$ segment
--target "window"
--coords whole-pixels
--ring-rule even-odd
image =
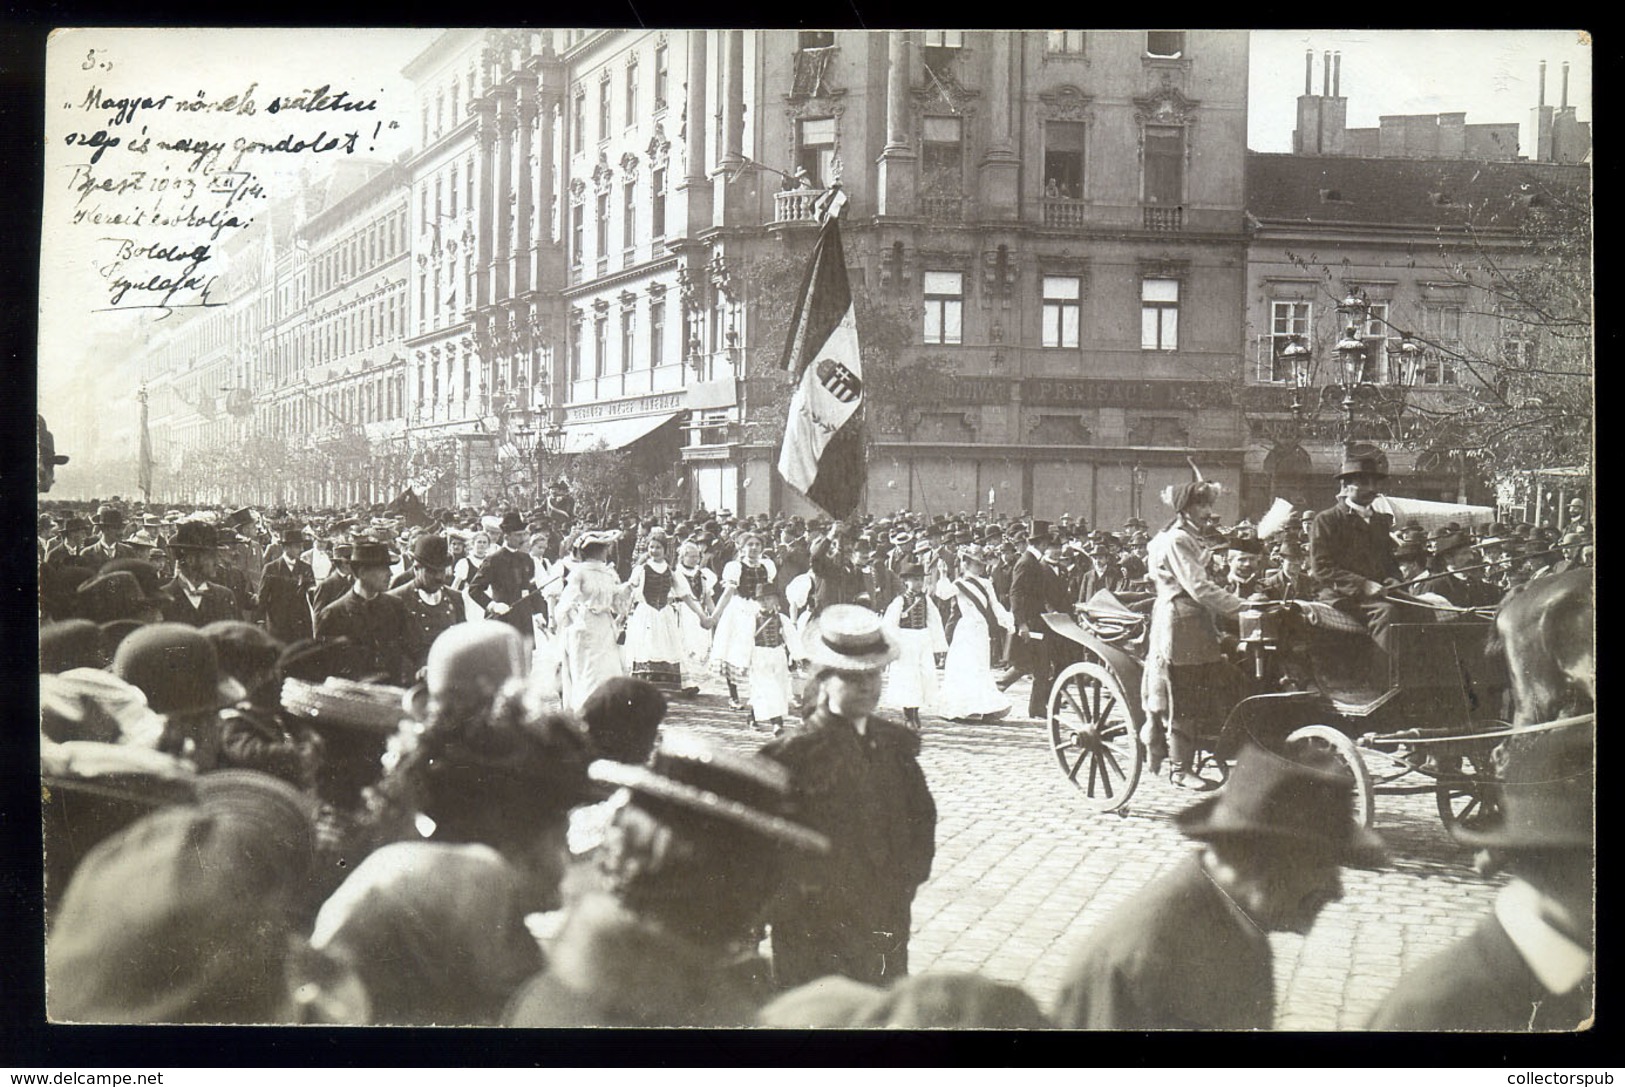
[[[833,31],[804,31],[798,33],[798,49],[804,50],[809,49],[831,47],[834,43]]]
[[[631,310],[624,310],[621,315],[621,350],[620,369],[623,374],[631,370],[635,356],[635,324],[634,315]]]
[[[1084,195],[1085,125],[1073,122],[1047,122],[1044,127],[1044,191],[1046,199],[1081,199]]]
[[[1426,344],[1416,382],[1426,385],[1456,385],[1458,381],[1454,359],[1449,356],[1461,338],[1462,307],[1458,304],[1430,304],[1423,307],[1424,336],[1430,343]]]
[[[582,262],[584,249],[584,205],[578,202],[571,205],[571,261],[573,265],[579,266]]]
[[[1389,332],[1387,303],[1372,303],[1360,337],[1366,346],[1364,368],[1360,381],[1377,382],[1383,380],[1388,372],[1388,358],[1387,349]]]
[[[1147,126],[1145,134],[1144,159],[1144,198],[1147,203],[1177,205],[1183,202],[1185,144],[1185,131],[1182,127],[1166,126]]]
[[[607,139],[611,130],[611,82],[606,71],[605,77],[599,85],[598,122],[597,136],[599,140]]]
[[[1142,350],[1177,350],[1178,342],[1178,309],[1180,285],[1178,280],[1166,279],[1144,279],[1142,283]]]
[[[623,187],[623,248],[632,249],[636,243],[636,188],[634,180],[630,175]]]
[[[435,121],[434,130],[437,138],[444,130],[444,122],[445,100],[444,95],[437,95],[436,102]]]
[[[815,189],[826,189],[833,178],[833,165],[835,153],[835,122],[833,118],[803,119],[798,122],[798,149],[796,163],[807,172],[811,185]]]
[[[652,171],[652,204],[651,227],[652,238],[664,238],[665,228],[666,198],[665,194],[666,170],[663,168]]]
[[[607,317],[599,317],[594,321],[595,333],[595,351],[593,376],[597,377],[607,372],[607,332],[608,322]]]
[[[584,129],[585,91],[577,91],[573,99],[572,110],[572,125],[573,131],[572,146],[573,152],[578,153],[582,152],[584,148]]]
[[[958,344],[962,342],[962,326],[964,295],[964,277],[962,273],[926,271],[924,275],[925,317],[924,322],[924,342],[928,344]]]
[[[1179,58],[1184,54],[1186,33],[1184,31],[1149,31],[1146,36],[1146,54],[1153,57],[1166,58]]]
[[[435,184],[434,217],[437,223],[443,216],[443,194],[444,184],[442,179],[437,178]]]
[[[421,142],[425,145],[429,144],[430,136],[430,108],[426,102],[422,111],[422,137]]]
[[[465,295],[468,305],[472,306],[475,301],[475,283],[474,260],[472,253],[465,253]]]
[[[570,328],[569,354],[570,376],[572,381],[580,380],[582,373],[582,322],[578,319],[571,321]]]
[[[658,367],[662,364],[664,329],[665,305],[664,301],[652,301],[650,307],[650,327],[649,364],[651,369]]]
[[[459,108],[460,103],[459,98],[459,88],[456,80],[454,79],[451,86],[450,93],[450,106],[451,122],[454,128],[458,123],[461,115]]]
[[[663,43],[656,47],[654,61],[655,65],[654,82],[654,106],[656,110],[665,108],[667,104],[669,79],[669,53],[668,46]]]
[[[599,192],[596,199],[596,256],[601,260],[607,258],[608,252],[609,226],[609,192]]]
[[[475,204],[475,177],[474,160],[471,155],[465,163],[465,205],[471,212]]]
[[[458,213],[458,178],[457,167],[454,163],[450,171],[449,192],[450,196],[449,213],[450,217],[456,217]]]
[[[926,48],[962,48],[964,41],[964,30],[928,30],[923,32],[922,43]]]
[[[1534,365],[1537,357],[1537,340],[1533,318],[1524,315],[1503,314],[1501,318],[1501,354],[1504,364],[1515,369],[1524,369]]]
[[[1047,32],[1046,48],[1049,53],[1083,54],[1086,37],[1086,32],[1081,30],[1057,30]]]
[[[1307,346],[1310,338],[1312,305],[1308,302],[1296,301],[1274,301],[1272,305],[1272,318],[1269,359],[1260,366],[1259,380],[1274,383],[1290,382],[1294,380],[1292,363],[1283,353],[1294,337],[1301,337]]]
[[[634,56],[629,63],[625,73],[625,126],[630,127],[636,123],[637,115],[638,65]]]
[[[921,165],[923,182],[935,188],[958,192],[962,182],[963,144],[962,137],[962,120],[958,117],[928,117],[924,118]]]
[[[1081,283],[1080,277],[1044,276],[1043,281],[1042,341],[1043,347],[1077,348],[1079,344]]]

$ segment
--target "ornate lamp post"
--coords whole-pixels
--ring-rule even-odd
[[[1355,410],[1362,399],[1388,406],[1396,423],[1405,410],[1408,390],[1415,382],[1422,351],[1409,332],[1399,332],[1396,350],[1399,362],[1380,375],[1373,375],[1368,367],[1370,342],[1361,336],[1361,328],[1370,321],[1371,303],[1363,291],[1349,291],[1337,308],[1346,321],[1334,348],[1343,379],[1321,387],[1311,398],[1321,404],[1335,403],[1343,415],[1341,438],[1347,450],[1354,444]],[[1290,406],[1297,427],[1309,405],[1305,401],[1305,394],[1312,386],[1313,352],[1301,335],[1293,335],[1281,352],[1293,369],[1293,397]]]

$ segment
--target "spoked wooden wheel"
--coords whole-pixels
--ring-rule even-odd
[[[1439,815],[1447,833],[1458,827],[1471,831],[1485,830],[1498,824],[1502,817],[1499,783],[1487,765],[1488,759],[1463,759],[1460,769],[1447,773],[1441,773],[1435,784],[1435,796]]]
[[[1051,689],[1048,712],[1052,748],[1063,774],[1081,791],[1085,803],[1099,811],[1117,811],[1128,801],[1138,784],[1146,751],[1130,715],[1128,700],[1118,679],[1109,670],[1091,661],[1072,664],[1057,677]]]
[[[1287,743],[1302,742],[1331,754],[1349,770],[1354,779],[1353,816],[1358,826],[1370,829],[1374,820],[1374,796],[1371,776],[1357,747],[1347,735],[1335,728],[1324,725],[1309,725],[1297,729],[1287,737]]]

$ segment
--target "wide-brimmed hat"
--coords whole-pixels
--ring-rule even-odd
[[[410,715],[417,720],[427,720],[430,700],[455,702],[482,701],[487,703],[508,680],[527,676],[529,665],[521,638],[511,626],[496,619],[485,619],[469,622],[455,623],[436,638],[426,658],[424,679],[406,692],[405,705]]]
[[[1337,478],[1341,480],[1352,475],[1365,474],[1385,478],[1389,476],[1389,465],[1387,455],[1377,447],[1369,445],[1354,446],[1347,452],[1337,474]]]
[[[524,531],[526,527],[524,519],[518,511],[511,510],[502,515],[496,526],[502,533],[507,533]]]
[[[443,568],[450,565],[452,561],[448,540],[444,535],[430,534],[419,537],[413,544],[412,555],[415,563],[420,566],[433,569]]]
[[[175,533],[169,542],[170,549],[178,550],[215,550],[220,546],[217,530],[213,525],[200,521],[184,521],[179,524]]]
[[[90,522],[92,526],[99,527],[105,526],[116,529],[122,529],[126,524],[124,513],[119,508],[109,505],[102,505],[97,508]]]
[[[296,523],[289,522],[279,526],[277,531],[279,542],[286,544],[294,543],[299,544],[305,543],[307,539],[307,532]]]
[[[788,818],[792,785],[787,768],[763,756],[735,754],[689,733],[674,731],[665,735],[647,767],[600,759],[587,767],[590,780],[629,789],[634,806],[651,799],[657,815],[662,805],[672,806],[708,819],[728,824],[803,850],[820,853],[829,851],[828,838]]]
[[[1469,546],[1469,541],[1465,531],[1457,527],[1447,525],[1436,529],[1427,535],[1425,549],[1427,553],[1436,555],[1447,554]]]
[[[246,693],[237,681],[220,673],[216,653],[209,639],[197,629],[180,623],[158,623],[144,626],[121,640],[113,659],[113,674],[143,691],[153,712],[163,714],[192,713],[219,709],[240,699]]]
[[[351,547],[350,562],[352,567],[381,565],[388,566],[394,563],[395,557],[386,543],[369,540],[358,540]]]
[[[135,619],[148,608],[149,602],[144,599],[140,584],[133,574],[123,571],[100,573],[77,586],[75,599],[81,614],[96,623]]]
[[[1354,822],[1352,802],[1353,778],[1334,758],[1305,751],[1286,755],[1249,744],[1241,751],[1223,791],[1179,813],[1174,819],[1181,832],[1194,840],[1215,841],[1233,838],[1251,838],[1325,851],[1350,864],[1373,864],[1386,856],[1380,837]]]
[[[1567,726],[1511,737],[1496,749],[1494,756],[1501,798],[1501,817],[1491,824],[1472,827],[1456,825],[1451,833],[1458,841],[1472,846],[1524,850],[1584,850],[1594,845],[1595,750],[1593,721],[1583,721]]]
[[[914,540],[914,534],[910,531],[906,529],[899,529],[891,532],[889,538],[890,542],[895,546],[902,547],[912,544]]]
[[[406,715],[404,689],[385,685],[360,683],[336,677],[329,677],[320,684],[294,678],[284,679],[280,697],[282,707],[291,716],[307,720],[319,731],[331,727],[343,730],[357,730],[382,736],[392,735]]]
[[[856,605],[831,605],[809,622],[802,638],[807,658],[813,666],[859,672],[878,671],[897,658],[900,651],[895,639],[872,610]]]
[[[1413,538],[1408,538],[1398,543],[1394,552],[1395,560],[1424,560],[1429,553],[1441,553],[1439,552],[1431,552],[1428,546],[1421,540]]]
[[[622,538],[623,532],[619,529],[593,529],[582,532],[576,539],[577,546],[581,547],[616,543]]]

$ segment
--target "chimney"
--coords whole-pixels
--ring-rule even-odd
[[[1328,96],[1330,87],[1331,51],[1324,51],[1323,60],[1322,97]]]
[[[1562,89],[1561,106],[1566,109],[1568,105],[1569,69],[1570,67],[1569,62],[1564,62],[1562,72]]]
[[[1340,97],[1340,79],[1341,55],[1340,50],[1334,53],[1333,82],[1332,97]]]
[[[1545,107],[1546,62],[1543,59],[1539,64],[1539,91],[1538,106]]]
[[[1304,92],[1305,96],[1312,95],[1312,81],[1313,49],[1306,50],[1305,71],[1305,88]]]

